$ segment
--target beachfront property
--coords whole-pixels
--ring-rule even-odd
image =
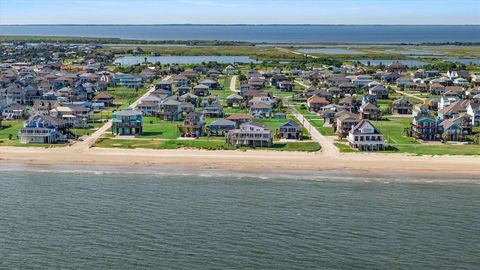
[[[180,130],[181,137],[196,138],[201,137],[204,133],[204,128],[205,124],[204,115],[200,113],[196,112],[190,112],[185,118],[182,124],[178,126],[179,132]]]
[[[26,120],[23,127],[19,132],[20,143],[25,144],[49,144],[62,143],[67,141],[67,134],[69,126],[67,122],[61,119],[60,119],[46,115],[35,115]]]
[[[369,120],[362,120],[350,130],[347,138],[350,147],[357,149],[361,151],[375,151],[384,150],[386,146],[386,142],[384,138],[382,133],[376,128],[373,125]]]
[[[208,136],[224,136],[231,130],[235,129],[237,125],[236,126],[236,122],[226,119],[220,119],[213,122],[207,126],[207,130]]]
[[[439,125],[437,120],[431,115],[426,112],[423,112],[414,117],[413,118],[410,127],[406,129],[408,136],[426,141],[438,140],[439,136]]]
[[[183,115],[182,102],[179,101],[173,98],[174,99],[168,99],[164,100],[157,105],[153,114],[151,115],[155,115],[160,119],[164,121],[180,121],[183,119]]]
[[[231,130],[227,133],[226,138],[227,143],[233,146],[239,147],[243,146],[252,147],[271,147],[273,144],[273,137],[272,133],[265,125],[257,123],[251,122],[249,123],[242,123],[238,129]]]
[[[112,134],[115,136],[134,136],[142,133],[143,130],[142,125],[142,113],[132,109],[128,108],[122,111],[116,112],[113,114],[112,127]]]
[[[467,135],[470,135],[472,131],[472,125],[469,116],[464,114],[450,119],[444,120],[440,125],[441,136],[444,141],[465,141]]]
[[[288,121],[277,128],[276,133],[276,138],[280,139],[297,140],[301,140],[303,136],[303,134],[302,127],[297,123],[292,121]]]

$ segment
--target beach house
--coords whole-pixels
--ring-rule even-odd
[[[139,134],[143,132],[142,123],[142,113],[138,111],[134,110],[130,108],[125,109],[125,110],[113,113],[112,128],[112,134],[115,136],[134,136]]]
[[[232,130],[236,128],[236,123],[233,121],[226,119],[220,119],[213,122],[207,126],[208,137],[209,136],[225,136],[228,132],[228,131]]]
[[[33,143],[44,144],[52,144],[64,142],[67,140],[68,123],[64,120],[53,117],[46,115],[35,115],[26,120],[23,127],[19,132],[20,143],[25,144]]]
[[[408,137],[409,136],[417,139],[421,139],[427,141],[433,140],[437,140],[439,136],[439,128],[438,121],[431,115],[426,112],[422,112],[413,118],[410,126],[407,130]]]
[[[389,90],[382,85],[377,85],[369,89],[369,93],[370,95],[374,95],[378,98],[376,99],[388,99],[389,95]]]
[[[395,114],[411,114],[412,112],[413,107],[413,103],[408,100],[409,99],[403,98],[399,98],[401,99],[394,100],[392,103],[392,112]]]
[[[183,117],[182,113],[181,102],[176,100],[177,99],[169,99],[162,101],[159,106],[159,108],[156,112],[157,117],[162,120],[167,121],[178,121],[182,120]]]
[[[320,110],[321,110],[321,108],[329,104],[331,104],[323,97],[313,96],[308,99],[307,100],[307,106],[310,111],[314,111],[316,112]]]
[[[204,134],[204,130],[205,122],[203,114],[196,112],[190,112],[185,118],[182,124],[178,126],[181,136],[182,137],[186,137],[197,138],[203,135]]]
[[[442,139],[446,141],[464,141],[467,135],[470,135],[472,131],[472,126],[470,118],[468,115],[463,114],[463,115],[458,116],[444,121],[440,124],[440,128]]]
[[[360,107],[359,112],[361,116],[362,119],[375,120],[379,120],[381,117],[381,112],[378,107],[373,104],[368,102],[369,103],[366,103]]]
[[[350,130],[348,137],[349,146],[355,149],[362,151],[377,151],[385,149],[386,143],[383,134],[376,128],[373,125],[369,120],[362,120]]]
[[[238,147],[242,146],[259,147],[271,147],[273,144],[273,137],[272,133],[265,125],[257,123],[253,123],[244,123],[240,125],[240,128],[228,131],[226,138],[226,142],[231,145]]]
[[[480,126],[480,102],[469,102],[468,106],[467,107],[467,114],[471,117],[471,121],[472,125],[473,126],[477,127]]]
[[[303,135],[302,128],[298,123],[292,121],[288,121],[277,128],[276,133],[276,137],[279,139],[301,140]]]
[[[346,138],[352,127],[356,126],[360,121],[360,117],[356,114],[350,112],[346,110],[337,113],[335,116],[334,126],[335,132],[340,138]]]

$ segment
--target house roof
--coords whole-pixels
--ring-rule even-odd
[[[200,85],[197,85],[193,88],[196,89],[209,89],[209,87],[203,84],[198,84]]]
[[[327,104],[329,103],[324,97],[314,96],[313,96],[308,99],[309,104],[310,103],[316,103]]]
[[[251,119],[251,116],[244,114],[233,114],[226,118],[229,120],[247,120]]]
[[[371,134],[382,134],[369,120],[363,119],[365,120],[361,120],[358,124],[353,127],[352,128],[351,133],[356,134],[362,134],[361,129],[366,125],[370,125],[373,129],[373,133],[368,133]]]
[[[101,92],[95,96],[95,100],[104,99],[111,99],[115,98],[110,94],[105,92]]]
[[[293,127],[298,128],[299,126],[299,124],[295,122],[291,121],[289,121],[285,123],[280,126],[281,127]]]
[[[49,123],[50,125],[58,127],[58,126],[62,126],[66,124],[66,121],[65,121],[61,119],[46,115],[37,114],[37,115],[32,116],[26,121],[29,122],[36,121],[40,120],[44,122]]]
[[[136,107],[153,107],[157,106],[157,104],[153,102],[149,101],[145,101],[141,103]]]
[[[232,94],[230,95],[225,99],[229,100],[233,100],[231,99],[237,100],[241,100],[245,99],[241,96],[237,94]]]
[[[132,116],[141,115],[141,112],[131,109],[132,108],[128,108],[122,111],[116,112],[115,111],[114,115],[123,116]]]
[[[340,115],[337,116],[337,120],[342,121],[344,121],[348,119],[353,120],[359,120],[359,116],[355,114],[345,110],[339,113]]]
[[[218,120],[217,120],[211,123],[209,126],[235,126],[236,124],[236,123],[230,120],[226,119],[220,119]]]
[[[272,107],[272,106],[266,103],[262,102],[259,102],[255,104],[250,107],[252,109],[268,109],[266,108],[271,109]]]
[[[360,107],[363,110],[379,110],[378,107],[373,104],[369,102],[366,103]]]
[[[408,99],[404,98],[400,98],[400,99],[395,100],[391,103],[394,105],[412,105],[412,104]]]
[[[441,113],[446,114],[453,112],[460,112],[465,111],[470,101],[466,100],[459,100],[440,110]]]

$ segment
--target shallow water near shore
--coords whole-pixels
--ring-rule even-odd
[[[195,269],[237,269],[241,268],[270,269],[440,269],[477,268],[480,264],[478,254],[480,239],[480,185],[473,179],[457,179],[455,183],[445,179],[416,176],[377,176],[343,175],[327,172],[317,175],[275,173],[253,174],[207,170],[195,171],[154,168],[138,168],[62,166],[43,166],[0,164],[0,256],[0,268],[125,269],[140,268]]]

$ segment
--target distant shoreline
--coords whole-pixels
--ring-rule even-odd
[[[133,39],[129,39],[109,37],[96,37],[65,35],[26,35],[22,34],[16,35],[8,35],[0,34],[0,43],[22,42],[33,43],[96,43],[104,45],[137,45],[139,46],[146,45],[150,46],[155,45],[167,45],[206,46],[255,46],[259,45],[282,46],[342,46],[367,45],[392,46],[446,46],[450,45],[455,46],[480,46],[480,42],[459,42],[455,41],[447,42],[422,42],[418,43],[408,42],[403,43],[395,42],[308,42],[255,42],[231,40],[155,40]]]
[[[0,26],[480,26],[480,24],[191,24],[185,23],[187,24],[0,24]]]
[[[187,41],[226,43],[224,42],[262,44],[312,44],[316,43],[333,44],[425,44],[480,43],[479,35],[480,31],[480,25],[466,24],[449,25],[387,24],[273,24],[2,24],[0,28],[0,35],[27,36],[88,37],[117,39],[118,42],[129,40],[133,42],[146,41],[144,42]]]

